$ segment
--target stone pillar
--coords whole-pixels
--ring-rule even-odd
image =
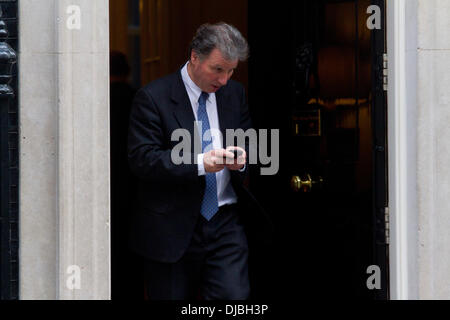
[[[450,293],[450,177],[450,39],[450,2],[446,0],[418,0],[418,40],[417,57],[418,61],[417,106],[417,190],[418,212],[418,258],[419,299],[450,299]]]
[[[20,230],[20,299],[110,299],[110,261],[109,154],[109,28],[107,0],[21,0],[19,9],[22,22],[20,26],[20,125],[21,129]]]

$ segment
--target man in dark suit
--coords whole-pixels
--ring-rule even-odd
[[[247,43],[238,30],[224,22],[212,25],[206,24],[199,27],[190,45],[190,59],[179,71],[150,83],[139,90],[135,98],[131,112],[128,145],[128,157],[131,170],[138,179],[137,211],[133,218],[130,243],[132,249],[144,257],[148,298],[153,299],[248,299],[250,290],[248,272],[248,246],[238,202],[245,191],[243,182],[248,172],[248,142],[236,147],[235,141],[227,141],[225,129],[243,129],[244,132],[252,126],[243,86],[230,78],[239,62],[245,60],[248,55]],[[191,150],[183,150],[177,155],[189,160],[179,164],[175,163],[173,149],[180,141],[172,141],[172,133],[180,128],[189,133]],[[238,149],[241,155],[235,158],[232,149]]]

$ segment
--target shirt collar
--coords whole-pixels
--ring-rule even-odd
[[[198,101],[199,98],[202,92],[202,91],[193,81],[189,75],[187,70],[187,66],[189,62],[189,60],[183,67],[181,71],[182,79],[186,87],[189,88],[195,97],[195,101]],[[210,98],[211,94],[209,94],[208,101]]]

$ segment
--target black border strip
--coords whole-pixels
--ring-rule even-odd
[[[19,257],[18,253],[19,245],[19,140],[18,81],[17,53],[18,49],[18,0],[0,0],[1,13],[0,18],[0,62],[0,158],[1,162],[0,171],[0,300],[19,300]]]

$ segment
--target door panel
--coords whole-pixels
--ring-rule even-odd
[[[238,0],[222,1],[193,0],[189,1],[164,0],[141,0],[141,19],[142,23],[141,34],[142,62],[142,85],[177,70],[188,60],[188,50],[189,44],[197,28],[204,23],[213,23],[221,21],[232,24],[240,30],[245,37],[247,36],[247,1]],[[232,78],[243,83],[247,88],[248,77],[247,62],[242,62]]]
[[[252,115],[258,128],[280,128],[280,170],[276,176],[262,176],[257,173],[251,176],[251,188],[269,211],[275,223],[277,237],[273,252],[273,263],[266,268],[277,275],[272,287],[265,294],[276,297],[292,288],[300,288],[311,297],[348,298],[386,298],[387,286],[387,260],[381,258],[387,249],[381,238],[373,236],[384,232],[384,220],[380,223],[380,210],[384,210],[386,200],[382,195],[386,187],[385,163],[380,162],[386,154],[380,152],[385,144],[383,140],[386,123],[382,115],[385,110],[384,92],[375,90],[380,80],[372,75],[378,67],[374,59],[385,47],[374,40],[375,34],[366,27],[368,0],[348,1],[322,1],[298,1],[288,7],[271,8],[253,13],[257,9],[250,4],[249,37],[253,54],[250,61],[249,100]],[[368,266],[376,264],[382,269],[382,290],[369,290],[366,285]],[[283,45],[281,49],[267,50],[261,43],[271,43],[272,40]],[[258,32],[268,20],[275,22],[261,36]],[[263,79],[257,72],[258,69],[269,70]],[[384,40],[384,28],[375,35]]]
[[[169,73],[170,55],[170,49],[169,28],[170,24],[169,15],[169,1],[157,0],[141,0],[141,57],[142,85],[161,77]]]

